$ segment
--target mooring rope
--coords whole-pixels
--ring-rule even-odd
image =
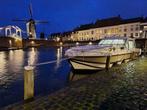
[[[54,60],[50,61],[39,63],[31,65],[29,63],[28,66],[34,66],[32,67],[40,66],[48,64],[52,64],[57,62],[57,60]],[[65,61],[71,58],[71,57],[67,58],[62,58],[60,61],[60,62]]]
[[[53,60],[51,61],[45,62],[36,64],[35,66],[39,66],[49,64],[56,63],[57,61],[58,60]],[[61,62],[69,59],[70,58],[63,58],[59,61]]]

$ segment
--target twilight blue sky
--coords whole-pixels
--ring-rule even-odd
[[[41,24],[37,25],[37,31],[39,32],[43,31],[47,34],[55,32],[61,32],[71,30],[77,26],[81,25],[79,24],[84,24],[96,21],[96,19],[100,19],[119,15],[119,14],[124,18],[128,18],[142,16],[147,16],[147,0],[31,0],[33,7],[33,15],[36,20],[47,20],[51,23],[45,24]],[[1,0],[0,3],[0,26],[4,26],[10,24],[19,26],[25,30],[25,26],[23,23],[19,22],[16,23],[11,21],[11,20],[16,18],[21,19],[29,19],[28,4],[29,6],[30,0]]]

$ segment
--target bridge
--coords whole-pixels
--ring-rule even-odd
[[[14,49],[21,48],[22,48],[22,31],[18,26],[14,26],[8,25],[10,26],[0,27],[0,48],[4,48],[2,49],[7,48],[13,49],[16,48]]]

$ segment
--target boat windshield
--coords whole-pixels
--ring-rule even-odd
[[[125,40],[121,39],[104,39],[103,41],[102,39],[99,43],[99,45],[124,45],[125,44]]]

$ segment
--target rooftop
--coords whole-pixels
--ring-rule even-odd
[[[115,16],[117,17],[111,17],[106,19],[102,19],[98,20],[94,23],[87,24],[81,25],[73,30],[75,31],[84,30],[94,28],[98,28],[102,27],[111,26],[123,24],[133,23],[138,22],[147,22],[147,18],[141,17],[134,18],[128,19],[124,19],[119,16]]]

